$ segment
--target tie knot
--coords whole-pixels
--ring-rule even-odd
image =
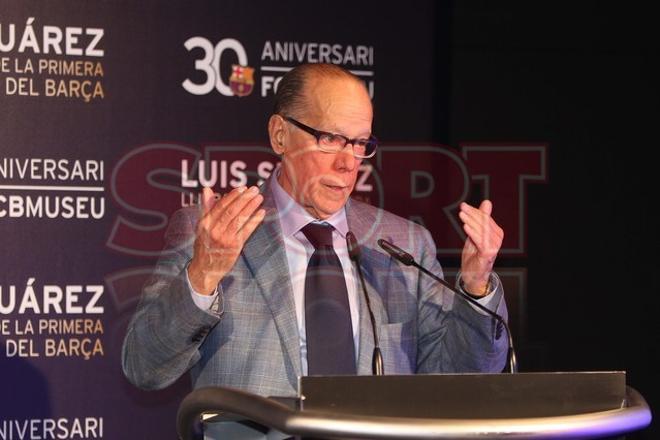
[[[310,223],[301,229],[301,230],[306,237],[314,247],[316,250],[326,246],[333,247],[332,232],[334,228],[328,224]]]

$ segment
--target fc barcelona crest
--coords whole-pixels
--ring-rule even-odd
[[[254,77],[253,79],[254,68],[237,65],[232,65],[232,73],[229,79],[231,89],[234,95],[241,97],[247,96],[252,93],[254,86]]]

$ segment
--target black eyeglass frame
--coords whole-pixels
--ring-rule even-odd
[[[353,147],[357,141],[366,141],[365,150],[365,155],[357,154],[353,148],[353,156],[360,159],[367,159],[372,157],[375,155],[378,145],[378,141],[375,136],[371,135],[367,139],[363,138],[358,138],[350,139],[343,135],[319,130],[315,129],[300,122],[295,119],[288,116],[281,115],[283,119],[306,132],[310,134],[316,138],[317,144],[322,151],[330,153],[336,153],[340,151],[332,151],[324,150],[320,141],[321,136],[326,135],[340,138],[344,140],[344,144],[342,148],[346,148],[346,145],[350,143]]]

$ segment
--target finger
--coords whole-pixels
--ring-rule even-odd
[[[216,225],[217,232],[223,233],[228,230],[231,233],[235,233],[237,229],[229,229],[236,217],[240,217],[241,213],[247,204],[257,197],[259,201],[259,204],[263,197],[259,194],[259,187],[253,186],[233,200],[230,204],[226,205],[218,217]]]
[[[482,216],[489,216],[490,212],[483,211],[485,209],[492,209],[492,204],[489,200],[485,200],[481,203],[479,208],[477,208],[464,202],[460,203],[460,208],[461,212],[464,212],[471,215]]]
[[[485,239],[483,233],[467,224],[464,224],[464,230],[468,237],[472,242],[476,249],[479,254],[483,254],[487,253],[488,246]]]
[[[468,216],[475,218],[483,218],[485,214],[484,212],[479,209],[464,202],[460,204],[460,209],[459,216],[462,212],[463,213]]]
[[[262,208],[255,212],[243,226],[239,232],[239,236],[243,245],[254,231],[262,222],[266,214],[266,210]]]
[[[484,200],[480,205],[479,209],[473,207],[465,203],[461,204],[461,211],[459,212],[459,216],[464,223],[472,219],[472,226],[477,227],[488,228],[497,231],[500,229],[490,214],[492,211],[492,203],[488,200]]]
[[[464,244],[462,253],[464,257],[466,255],[464,254],[470,255],[476,253],[478,249],[477,248],[472,239],[466,232],[467,237]],[[465,231],[465,226],[464,229]]]
[[[201,194],[200,215],[197,226],[198,235],[204,230],[208,230],[210,225],[209,220],[209,213],[217,202],[217,200],[213,191],[210,187],[204,187]]]
[[[487,198],[480,203],[479,210],[490,216],[492,212],[492,207],[493,209],[492,203]]]
[[[479,247],[480,242],[483,240],[483,234],[482,230],[471,225],[467,223],[464,223],[463,228],[469,240],[472,241],[475,246]]]
[[[475,208],[471,208],[470,210],[461,210],[459,213],[459,217],[463,222],[464,224],[468,224],[474,228],[483,228],[487,227],[489,219],[484,213]]]
[[[489,258],[496,255],[498,253],[502,243],[501,237],[493,233],[484,233],[482,230],[476,229],[465,223],[464,229],[469,238],[474,244],[478,250],[479,254]]]
[[[209,231],[213,231],[217,229],[221,232],[225,230],[230,220],[241,210],[244,203],[241,199],[250,193],[251,198],[254,194],[249,191],[247,187],[243,186],[233,190],[227,194],[224,195],[220,202],[216,203],[208,216]]]
[[[263,197],[261,194],[257,194],[256,196],[251,199],[245,204],[243,208],[230,222],[226,227],[224,232],[232,234],[237,233],[244,225],[259,207],[263,201]]]
[[[210,187],[204,187],[202,191],[202,215],[206,215],[212,208],[215,205],[216,201],[215,195],[213,191]]]
[[[465,202],[462,202],[460,205],[460,210],[463,211],[469,212],[478,211],[478,209],[471,205]]]
[[[244,186],[236,188],[223,196],[220,201],[215,204],[212,209],[208,214],[212,222],[215,223],[220,215],[225,211],[226,207],[230,205],[242,195],[248,188]]]

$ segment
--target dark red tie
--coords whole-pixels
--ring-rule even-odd
[[[355,351],[349,303],[346,283],[341,265],[332,245],[332,225],[311,223],[301,229],[315,249],[308,264],[305,282],[305,317],[308,371],[308,375],[347,375],[356,374]]]

